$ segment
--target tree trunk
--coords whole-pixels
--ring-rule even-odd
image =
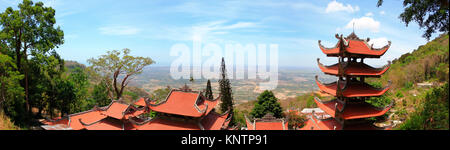
[[[29,98],[29,84],[28,80],[29,82],[28,75],[28,68],[27,63],[28,63],[27,59],[27,55],[25,50],[23,55],[24,57],[25,63],[23,67],[24,74],[25,78],[25,98],[28,111],[29,115],[30,114],[32,113],[31,106]]]
[[[126,85],[125,84],[126,81],[130,75],[127,75],[123,80],[121,83],[121,88],[119,93],[117,94],[118,98],[119,99],[122,95],[124,89]]]
[[[121,95],[119,95],[119,91],[117,87],[117,78],[120,71],[121,70],[117,70],[114,74],[113,79],[113,86],[116,93],[116,98],[119,99],[120,99]]]

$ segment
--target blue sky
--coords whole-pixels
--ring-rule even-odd
[[[146,56],[156,61],[158,66],[169,66],[173,60],[177,58],[169,55],[170,48],[175,44],[180,43],[192,45],[192,38],[201,37],[203,43],[215,43],[222,47],[226,44],[232,43],[249,44],[279,44],[279,66],[310,67],[317,67],[316,58],[321,58],[321,62],[328,64],[336,62],[336,58],[326,58],[319,48],[317,42],[322,39],[322,44],[329,47],[334,46],[337,41],[333,36],[337,33],[345,35],[352,33],[352,25],[355,21],[355,33],[361,38],[370,37],[375,43],[375,47],[384,45],[389,40],[393,42],[389,51],[379,60],[366,60],[370,65],[379,66],[386,64],[387,60],[391,60],[426,43],[426,39],[422,38],[423,30],[414,22],[407,27],[398,17],[403,10],[402,1],[385,1],[382,7],[376,7],[377,0],[352,0],[348,1],[338,0],[290,1],[277,0],[239,1],[230,0],[204,1],[150,0],[152,1],[132,0],[123,1],[111,0],[43,0],[46,6],[52,6],[56,11],[57,25],[61,26],[65,34],[65,43],[56,50],[65,60],[73,60],[87,64],[87,59],[104,54],[109,50],[131,48],[131,55]],[[9,5],[16,9],[21,0],[0,0],[0,11],[3,12]]]

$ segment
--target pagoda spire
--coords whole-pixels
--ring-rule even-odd
[[[335,97],[335,99],[330,101],[321,101],[317,96],[314,100],[319,108],[332,117],[326,119],[318,118],[313,114],[304,129],[326,129],[330,130],[339,129],[386,129],[376,127],[372,124],[363,118],[382,116],[392,107],[393,103],[385,107],[381,108],[373,106],[365,101],[368,97],[382,96],[389,90],[391,82],[389,80],[389,85],[384,88],[377,88],[365,83],[365,77],[379,77],[389,69],[390,63],[382,68],[374,68],[361,61],[365,58],[378,58],[386,52],[390,44],[380,49],[375,49],[368,45],[367,40],[361,40],[354,32],[355,23],[353,21],[353,32],[345,38],[339,38],[338,44],[333,48],[325,48],[319,43],[319,48],[329,57],[338,57],[338,63],[330,66],[326,66],[317,61],[322,72],[326,74],[338,77],[338,81],[331,83],[323,83],[318,80],[318,76],[316,76],[316,82],[320,90]],[[360,63],[356,59],[361,59]]]

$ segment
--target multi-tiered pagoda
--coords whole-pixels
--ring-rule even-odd
[[[321,41],[319,39],[319,48],[329,57],[338,57],[338,63],[328,66],[321,64],[319,59],[317,59],[321,71],[329,75],[338,76],[338,81],[331,83],[323,83],[318,80],[318,76],[316,76],[316,82],[320,90],[333,96],[335,99],[326,102],[316,97],[315,101],[320,109],[332,117],[326,118],[318,117],[313,113],[303,129],[306,130],[349,130],[360,129],[364,130],[377,129],[390,129],[388,128],[381,128],[364,118],[375,117],[383,115],[391,108],[393,103],[384,108],[375,107],[365,101],[367,98],[381,96],[389,89],[390,84],[384,88],[376,88],[364,82],[366,77],[379,77],[387,71],[390,66],[390,62],[382,68],[374,68],[364,63],[364,58],[379,58],[389,49],[391,42],[387,45],[381,48],[373,48],[373,45],[368,45],[369,38],[363,40],[358,38],[353,31],[349,36],[345,37],[336,34],[336,38],[339,40],[335,47],[327,48],[321,45]]]

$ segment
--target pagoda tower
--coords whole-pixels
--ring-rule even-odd
[[[391,82],[384,88],[377,88],[365,83],[365,78],[370,77],[380,77],[390,68],[390,62],[386,65],[380,68],[374,68],[364,63],[364,58],[380,58],[389,48],[391,44],[390,40],[387,45],[381,48],[373,48],[373,45],[368,45],[369,39],[359,39],[356,34],[353,32],[346,37],[336,34],[336,38],[339,40],[335,47],[327,48],[321,45],[321,41],[318,42],[321,50],[329,57],[338,57],[338,63],[327,66],[320,63],[320,59],[317,59],[318,65],[322,72],[329,75],[338,76],[338,81],[331,83],[323,83],[318,80],[318,76],[316,76],[316,82],[320,90],[333,96],[335,99],[326,102],[316,97],[315,101],[319,108],[332,117],[327,118],[319,117],[313,113],[303,129],[308,130],[356,130],[391,129],[377,127],[365,118],[381,116],[385,114],[393,105],[392,101],[389,106],[382,108],[373,106],[365,101],[371,97],[381,96],[390,89]]]

